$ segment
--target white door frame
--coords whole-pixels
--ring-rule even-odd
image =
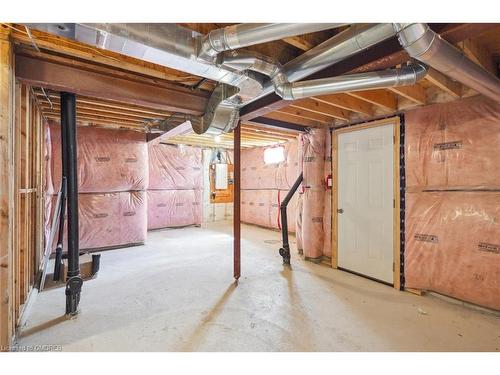
[[[395,289],[400,289],[400,174],[399,170],[400,164],[399,150],[400,146],[400,118],[394,117],[348,127],[333,131],[332,136],[332,151],[333,173],[332,210],[332,222],[333,226],[332,235],[332,268],[338,268],[338,225],[337,220],[338,198],[338,135],[341,134],[386,125],[393,125],[394,145],[393,155],[394,161],[393,195],[395,202],[393,212],[393,252],[394,256],[393,271],[393,285]]]

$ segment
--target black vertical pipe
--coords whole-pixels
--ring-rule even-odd
[[[66,178],[63,174],[61,186],[61,197],[59,213],[59,221],[58,240],[56,250],[56,256],[54,266],[53,280],[57,281],[61,280],[61,268],[63,247],[64,237],[64,230],[66,207]]]
[[[66,314],[75,315],[77,312],[82,283],[79,266],[79,238],[78,215],[78,192],[77,169],[76,118],[76,98],[75,94],[62,92],[60,97],[62,136],[63,149],[65,152],[63,166],[66,165],[67,220],[68,246],[68,265],[66,291]]]
[[[279,252],[283,259],[283,263],[289,265],[291,257],[288,236],[287,206],[289,202],[300,185],[303,180],[303,174],[301,173],[290,190],[287,194],[280,206],[282,234],[282,239],[283,245]]]

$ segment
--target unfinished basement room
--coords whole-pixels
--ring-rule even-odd
[[[1,351],[138,352],[499,352],[500,346],[500,23],[409,23],[314,22],[310,23],[22,22],[3,18],[0,27],[0,334]],[[70,371],[52,359],[51,372]],[[86,373],[98,366],[88,362]]]

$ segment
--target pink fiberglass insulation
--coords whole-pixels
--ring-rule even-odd
[[[263,156],[264,147],[253,147],[255,148],[241,149],[241,190],[252,189],[259,189],[260,187],[259,176],[257,170],[261,168],[264,163]]]
[[[79,191],[83,193],[96,192],[114,192],[147,189],[148,181],[148,152],[145,134],[140,132],[87,127],[78,127],[77,132],[78,185]],[[61,180],[61,128],[59,124],[51,123],[50,127],[51,149],[51,168],[53,192],[59,191]]]
[[[203,189],[202,151],[201,148],[182,145],[177,146],[171,145],[160,144],[149,145],[149,189],[192,189]]]
[[[406,236],[405,259],[405,278],[407,287],[433,291],[490,308],[500,309],[500,192],[456,192],[432,192],[410,193],[406,195]]]
[[[282,219],[281,220],[280,205],[288,192],[285,190],[241,190],[241,221],[245,223],[253,224],[268,228],[277,229],[281,229]],[[287,212],[288,232],[295,232],[296,228],[297,203],[298,197],[294,196],[288,205]]]
[[[52,179],[52,169],[51,164],[52,158],[51,141],[50,126],[46,123],[44,127],[45,132],[44,147],[44,165],[45,173],[44,180],[45,178],[43,189],[44,193],[49,195],[54,194],[54,187]],[[56,188],[59,189],[59,187]]]
[[[281,212],[280,208],[281,204],[288,193],[288,190],[271,190],[271,196],[270,219],[271,217],[270,227],[276,229],[281,229],[283,221],[282,222]],[[296,232],[296,222],[298,199],[298,194],[296,193],[289,202],[287,206],[287,216],[288,232]]]
[[[56,202],[56,199],[53,199],[52,195],[50,195],[46,194],[44,198],[44,241],[45,247],[44,245],[45,250],[49,245],[51,228],[52,225],[51,222],[53,216],[52,211],[52,201]]]
[[[284,151],[285,161],[273,164],[265,164],[264,159],[264,152],[268,147],[258,147],[241,150],[241,189],[277,189],[286,190],[290,188],[298,177],[300,170],[298,160],[298,141],[290,141],[283,144],[272,147],[283,147]]]
[[[302,219],[302,243],[304,256],[308,258],[317,258],[322,256],[324,252],[324,229],[323,225],[324,209],[325,187],[325,147],[326,129],[314,129],[309,133],[301,136],[302,147],[303,147],[302,161],[304,180],[303,208]]]
[[[324,208],[324,192],[306,189],[303,195],[302,233],[302,244],[304,256],[308,258],[317,258],[323,256],[324,238],[323,220]]]
[[[405,116],[406,170],[406,186],[411,189],[454,189],[477,188],[496,189],[500,188],[500,171],[498,167],[500,155],[500,104],[480,96],[462,100],[420,108],[407,112]]]
[[[171,227],[178,227],[190,225],[201,225],[203,216],[202,209],[202,190],[148,190],[148,229],[155,229]]]
[[[324,240],[323,249],[323,255],[330,257],[332,256],[332,197],[331,190],[327,190],[324,194],[324,201],[323,224]]]
[[[323,224],[324,238],[323,255],[330,257],[332,256],[332,189],[326,189],[324,195],[324,201]],[[332,142],[331,132],[327,131],[326,135],[325,146],[325,160],[324,167],[325,189],[326,187],[326,178],[332,175],[332,155],[331,140]]]
[[[327,132],[326,129],[314,129],[309,133],[301,136],[303,149],[302,160],[304,183],[304,187],[314,190],[319,190],[324,191],[325,187],[325,141]]]
[[[303,230],[302,225],[303,218],[302,220],[303,212],[303,198],[304,198],[302,193],[301,193],[297,195],[296,221],[295,219],[296,227],[296,235],[297,249],[299,253],[299,254],[303,254],[303,246],[302,234]]]
[[[90,249],[109,248],[144,243],[146,239],[147,229],[146,196],[146,191],[133,191],[131,192],[93,193],[83,193],[78,195],[79,217],[79,232],[80,250]],[[49,236],[52,217],[57,196],[53,195],[46,216],[46,238]],[[67,233],[65,229],[65,250],[66,248]],[[55,242],[51,248],[55,249]],[[57,233],[54,241],[57,242]]]
[[[299,163],[298,154],[298,141],[296,140],[294,141],[290,141],[284,144],[285,150],[285,155],[286,159],[284,163],[280,165],[277,171],[276,178],[276,189],[287,190],[291,188],[301,172]]]
[[[241,190],[241,221],[247,223],[253,224],[265,227],[271,227],[271,208],[272,190]]]

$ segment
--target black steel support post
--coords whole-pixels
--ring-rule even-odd
[[[302,182],[303,180],[303,174],[301,173],[288,193],[280,205],[281,218],[282,242],[282,248],[279,249],[279,253],[283,258],[283,263],[286,265],[290,265],[291,254],[290,253],[290,248],[288,238],[288,233],[287,210],[287,205]]]
[[[61,268],[63,248],[64,236],[64,229],[66,206],[66,178],[63,174],[61,188],[61,197],[60,204],[59,217],[58,240],[56,250],[56,254],[54,266],[53,280],[57,281],[61,280]]]
[[[62,135],[61,139],[63,146],[63,175],[66,171],[66,186],[67,204],[68,264],[66,290],[66,314],[73,315],[77,314],[80,297],[81,289],[83,281],[80,275],[79,262],[79,237],[78,214],[78,192],[77,169],[77,145],[76,141],[77,137],[76,122],[76,98],[75,94],[62,92],[60,97]]]
[[[234,194],[233,201],[233,275],[236,281],[240,278],[241,274],[241,120],[234,130],[234,141],[233,145],[234,159],[234,175],[233,190]]]

